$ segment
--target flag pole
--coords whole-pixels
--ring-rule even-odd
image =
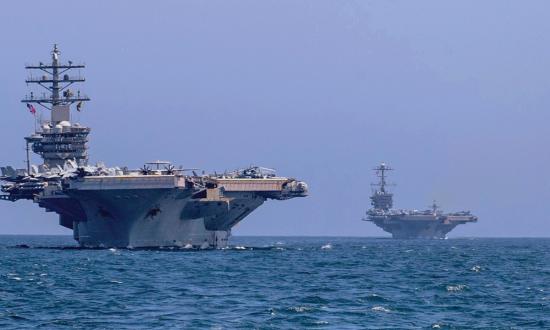
[[[26,140],[26,155],[27,175],[30,175],[31,170],[30,159],[30,151],[29,142],[30,141]]]

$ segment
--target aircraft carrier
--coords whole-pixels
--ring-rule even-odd
[[[468,223],[477,222],[478,218],[470,213],[470,211],[463,211],[452,213],[445,213],[439,209],[435,201],[430,209],[422,211],[414,210],[393,209],[393,194],[387,190],[388,183],[386,182],[387,172],[393,169],[383,163],[374,169],[374,170],[379,179],[378,183],[373,184],[374,188],[373,195],[370,197],[372,208],[366,212],[367,217],[362,220],[372,222],[385,231],[392,234],[392,238],[407,239],[417,238],[430,239],[444,239],[448,233],[458,225]]]
[[[176,167],[165,161],[156,161],[145,164],[142,168],[108,167],[101,163],[92,166],[88,164],[88,136],[91,129],[71,120],[75,111],[81,111],[84,103],[90,100],[85,94],[73,90],[74,85],[86,81],[80,74],[71,75],[75,70],[80,71],[85,65],[60,61],[60,50],[55,45],[51,54],[51,62],[25,66],[31,72],[25,83],[39,85],[45,89],[44,93],[36,94],[32,92],[21,101],[35,117],[35,132],[26,138],[26,168],[16,169],[10,166],[2,167],[0,199],[6,201],[30,200],[49,212],[56,212],[59,216],[59,225],[73,230],[74,238],[82,247],[117,247],[132,248],[155,247],[222,248],[227,245],[232,228],[268,199],[281,200],[307,196],[308,189],[306,183],[292,178],[276,176],[273,170],[255,166],[221,174],[207,174]],[[50,120],[38,120],[36,106],[51,112]],[[36,165],[31,164],[31,150],[42,158],[42,164]]]

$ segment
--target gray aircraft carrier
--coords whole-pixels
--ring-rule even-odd
[[[88,164],[88,135],[91,129],[71,121],[72,110],[81,111],[82,105],[90,99],[80,92],[72,89],[74,85],[86,81],[81,75],[69,75],[75,70],[83,69],[84,65],[60,61],[60,52],[56,45],[51,54],[51,62],[25,66],[31,73],[25,82],[39,85],[46,90],[39,95],[31,93],[22,100],[32,114],[36,114],[35,104],[51,111],[51,119],[46,121],[38,120],[35,132],[26,138],[27,166],[23,170],[7,166],[2,168],[0,199],[6,201],[31,200],[47,211],[59,214],[60,225],[73,230],[75,240],[84,247],[153,247],[174,246],[192,248],[219,248],[226,247],[232,228],[268,199],[283,200],[306,196],[308,191],[306,183],[290,178],[276,176],[273,170],[259,167],[252,167],[221,174],[197,174],[163,161],[157,161],[145,164],[143,168],[131,170],[125,167],[107,167],[101,163],[94,166]],[[31,150],[43,159],[43,164],[31,165],[30,156]]]
[[[393,194],[387,191],[386,172],[393,170],[384,163],[374,169],[379,178],[379,182],[373,185],[375,188],[372,196],[370,196],[372,208],[367,211],[367,217],[362,220],[372,222],[385,231],[392,234],[392,238],[414,238],[437,239],[444,239],[448,233],[458,225],[473,222],[477,222],[478,218],[470,213],[470,211],[464,211],[452,213],[443,213],[438,207],[435,201],[430,209],[422,211],[414,210],[393,209]]]

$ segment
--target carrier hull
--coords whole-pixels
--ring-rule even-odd
[[[410,220],[401,220],[379,219],[375,219],[370,220],[376,225],[392,235],[393,238],[406,239],[422,238],[423,239],[442,239],[446,238],[448,233],[456,227],[459,223],[444,223],[443,221],[435,220],[420,221]]]
[[[370,220],[385,231],[392,234],[392,237],[398,239],[445,239],[447,234],[458,225],[468,222],[467,220],[462,221],[443,219],[439,219],[436,217],[425,217],[425,216],[420,219],[415,219],[412,217],[404,217],[403,219],[387,217],[371,217]]]
[[[136,218],[130,218],[114,223],[105,224],[105,220],[96,218],[89,221],[76,223],[74,229],[74,237],[82,247],[100,247],[138,248],[176,247],[197,248],[223,248],[227,246],[231,230],[222,231],[207,230],[203,219],[182,220],[178,218],[165,216],[154,220],[147,220]]]
[[[64,190],[54,189],[45,191],[34,199],[39,205],[49,211],[54,211],[60,215],[60,224],[73,230],[75,240],[83,247],[105,247],[138,248],[156,247],[221,248],[227,246],[232,228],[268,199],[286,199],[307,194],[305,191],[295,192],[284,190],[287,184],[296,181],[286,178],[264,179],[211,179],[211,188],[193,185],[188,178],[172,175],[126,177],[108,176],[88,177],[66,182]]]

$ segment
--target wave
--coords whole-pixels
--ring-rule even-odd
[[[392,312],[389,309],[382,306],[375,306],[370,309],[377,312],[387,312],[385,313]]]

